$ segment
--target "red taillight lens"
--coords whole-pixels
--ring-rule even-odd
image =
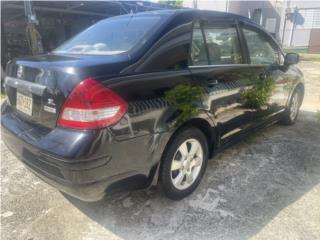
[[[105,87],[100,83],[92,79],[87,79],[80,82],[72,91],[66,100],[62,108],[60,116],[57,124],[62,127],[86,129],[92,129],[103,128],[117,123],[123,116],[126,112],[128,107],[127,103],[111,90]]]

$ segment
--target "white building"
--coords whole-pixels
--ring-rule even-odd
[[[320,0],[309,1],[299,0],[301,1],[279,0],[250,1],[218,0],[184,0],[183,5],[185,7],[196,8],[206,10],[211,10],[231,12],[250,18],[268,30],[269,32],[274,33],[284,46],[289,47],[308,48],[310,52],[320,52]]]

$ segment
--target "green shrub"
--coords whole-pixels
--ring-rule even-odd
[[[165,92],[165,99],[174,107],[179,110],[179,115],[176,122],[176,126],[182,124],[193,117],[197,115],[199,112],[197,105],[198,104],[205,100],[206,96],[204,88],[200,86],[191,84],[180,84]]]
[[[272,92],[275,86],[275,82],[272,78],[268,78],[264,80],[263,81],[259,79],[254,81],[253,86],[254,87],[244,90],[241,94],[241,98],[244,103],[245,106],[251,108],[255,109],[260,108],[265,105],[267,105],[268,101],[272,94]]]

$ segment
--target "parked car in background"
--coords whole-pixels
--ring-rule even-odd
[[[180,199],[192,193],[201,181],[209,158],[213,157],[217,152],[251,132],[269,124],[279,121],[286,124],[292,124],[296,121],[304,93],[303,75],[295,65],[298,61],[298,55],[290,53],[285,55],[275,40],[259,26],[244,17],[227,13],[183,9],[148,12],[118,16],[101,21],[84,31],[49,54],[14,60],[8,63],[5,82],[6,92],[8,97],[2,108],[2,137],[9,149],[35,174],[48,183],[60,190],[85,201],[96,201],[116,191],[144,188],[160,183],[165,194],[171,199]]]

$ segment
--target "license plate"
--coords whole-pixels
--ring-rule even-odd
[[[26,114],[31,116],[32,114],[33,101],[32,97],[28,96],[25,95],[18,92],[17,93],[16,106],[17,110],[18,110]]]

